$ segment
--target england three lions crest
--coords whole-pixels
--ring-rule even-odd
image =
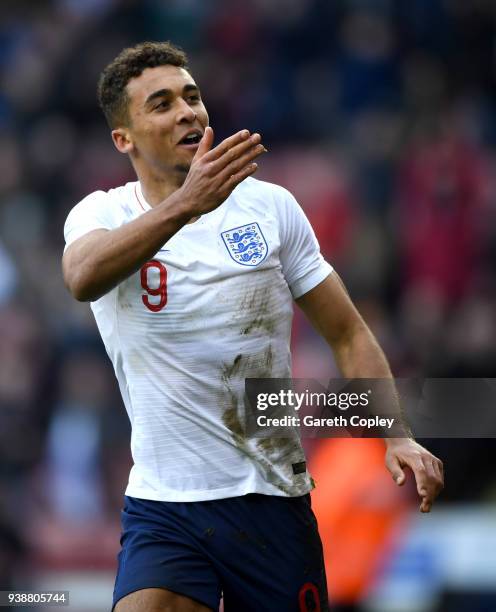
[[[268,247],[258,223],[254,222],[248,224],[230,229],[221,233],[222,238],[227,249],[230,255],[235,262],[241,265],[250,266],[256,266],[264,260],[268,252]]]

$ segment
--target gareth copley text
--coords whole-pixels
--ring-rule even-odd
[[[278,418],[274,417],[269,417],[260,414],[257,418],[257,425],[261,427],[331,427],[346,428],[350,427],[391,429],[396,419],[376,416],[364,417],[354,415],[349,418],[342,415],[324,418],[310,415],[306,415],[302,418],[295,416],[286,415]]]

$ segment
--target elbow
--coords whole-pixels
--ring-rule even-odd
[[[76,288],[70,289],[72,295],[77,301],[82,302],[88,302],[95,301],[97,298],[94,296],[84,288],[74,287]]]
[[[65,266],[63,268],[63,276],[65,285],[73,298],[80,302],[88,302],[96,300],[99,296],[95,292],[87,278],[87,275],[83,274],[81,270],[76,268],[76,269]]]
[[[77,240],[67,248],[62,257],[62,272],[64,283],[73,298],[80,302],[86,302],[95,301],[101,297],[106,293],[105,283],[102,273],[100,259],[94,254],[96,241],[94,236],[89,240],[84,237]]]
[[[93,297],[87,286],[76,276],[64,277],[66,286],[73,298],[80,302],[88,302],[93,300]]]

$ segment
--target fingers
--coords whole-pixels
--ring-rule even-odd
[[[205,161],[212,162],[218,159],[222,156],[229,152],[232,148],[249,139],[250,135],[249,131],[245,129],[229,137],[224,140],[218,145],[208,152],[205,158]]]
[[[396,440],[391,438],[387,443],[386,464],[396,483],[400,485],[405,482],[405,473],[403,468],[408,467],[413,471],[418,493],[421,499],[420,512],[429,512],[434,501],[444,486],[444,475],[442,462],[414,440],[405,438]]]
[[[229,166],[228,176],[236,172],[245,165],[247,160],[239,164],[235,163],[245,154],[249,151],[254,152],[247,161],[250,161],[267,150],[260,144],[261,140],[260,134],[256,133],[250,136],[248,131],[244,130],[226,139],[216,147],[210,151],[204,156],[203,161],[209,164],[209,172],[211,176],[215,176]]]
[[[433,490],[432,499],[427,497],[425,505],[427,509],[422,510],[422,503],[421,506],[421,511],[429,512],[433,502],[436,497],[437,497],[444,487],[444,474],[443,463],[439,459],[434,456],[430,456],[429,480]]]
[[[231,176],[228,180],[226,184],[226,188],[231,191],[240,183],[249,176],[255,173],[258,167],[257,163],[251,163],[246,166],[235,174]]]
[[[212,173],[221,175],[225,179],[237,172],[247,164],[266,151],[265,147],[260,143],[261,139],[260,134],[254,134],[246,140],[241,142],[227,150],[221,157],[211,163],[211,169]]]
[[[432,484],[432,474],[428,474],[425,464],[421,460],[412,467],[414,473],[417,486],[417,492],[421,499],[420,510],[422,512],[429,512],[435,497],[434,490]]]
[[[214,139],[214,134],[213,129],[209,126],[207,126],[204,133],[194,157],[193,161],[201,157],[207,153],[211,149]]]
[[[261,143],[250,148],[243,154],[236,158],[224,168],[220,175],[221,180],[228,180],[230,176],[235,174],[252,162],[258,157],[267,151]]]
[[[405,481],[405,474],[401,466],[397,457],[392,455],[391,457],[387,457],[386,461],[386,465],[391,474],[393,479],[397,485],[402,486]]]
[[[444,485],[444,469],[442,461],[441,461],[435,457],[433,459],[434,468],[436,475],[441,483],[443,487]]]
[[[243,130],[222,141],[217,147],[212,148],[213,138],[213,129],[207,127],[196,154],[185,182],[182,188],[185,201],[195,202],[192,206],[196,214],[202,214],[215,208],[226,199],[237,185],[257,170],[257,164],[253,161],[267,150],[261,143],[261,137],[258,133],[251,135],[248,130]]]
[[[421,498],[420,511],[424,513],[429,512],[435,499],[443,488],[443,478],[440,469],[441,462],[433,456],[429,454],[422,457],[420,461],[417,460],[412,466],[417,484],[417,489],[418,493]]]

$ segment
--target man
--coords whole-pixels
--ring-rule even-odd
[[[133,465],[127,490],[114,603],[116,612],[155,611],[197,612],[217,609],[222,591],[226,611],[282,611],[328,608],[321,546],[308,496],[312,486],[298,437],[270,442],[246,438],[243,425],[243,393],[245,377],[290,377],[289,341],[293,298],[329,343],[344,377],[391,377],[385,357],[352,304],[335,271],[322,259],[313,231],[294,198],[283,188],[251,178],[265,149],[258,134],[242,130],[213,147],[214,135],[199,90],[188,69],[184,53],[169,43],[145,43],[123,51],[103,72],[99,84],[99,100],[110,126],[116,149],[129,156],[139,181],[106,192],[91,193],[70,212],[65,226],[66,248],[63,259],[64,280],[76,300],[89,301],[117,377],[132,426]],[[398,485],[405,481],[404,466],[414,470],[423,511],[428,512],[442,484],[441,463],[413,440],[388,440],[386,462]]]

